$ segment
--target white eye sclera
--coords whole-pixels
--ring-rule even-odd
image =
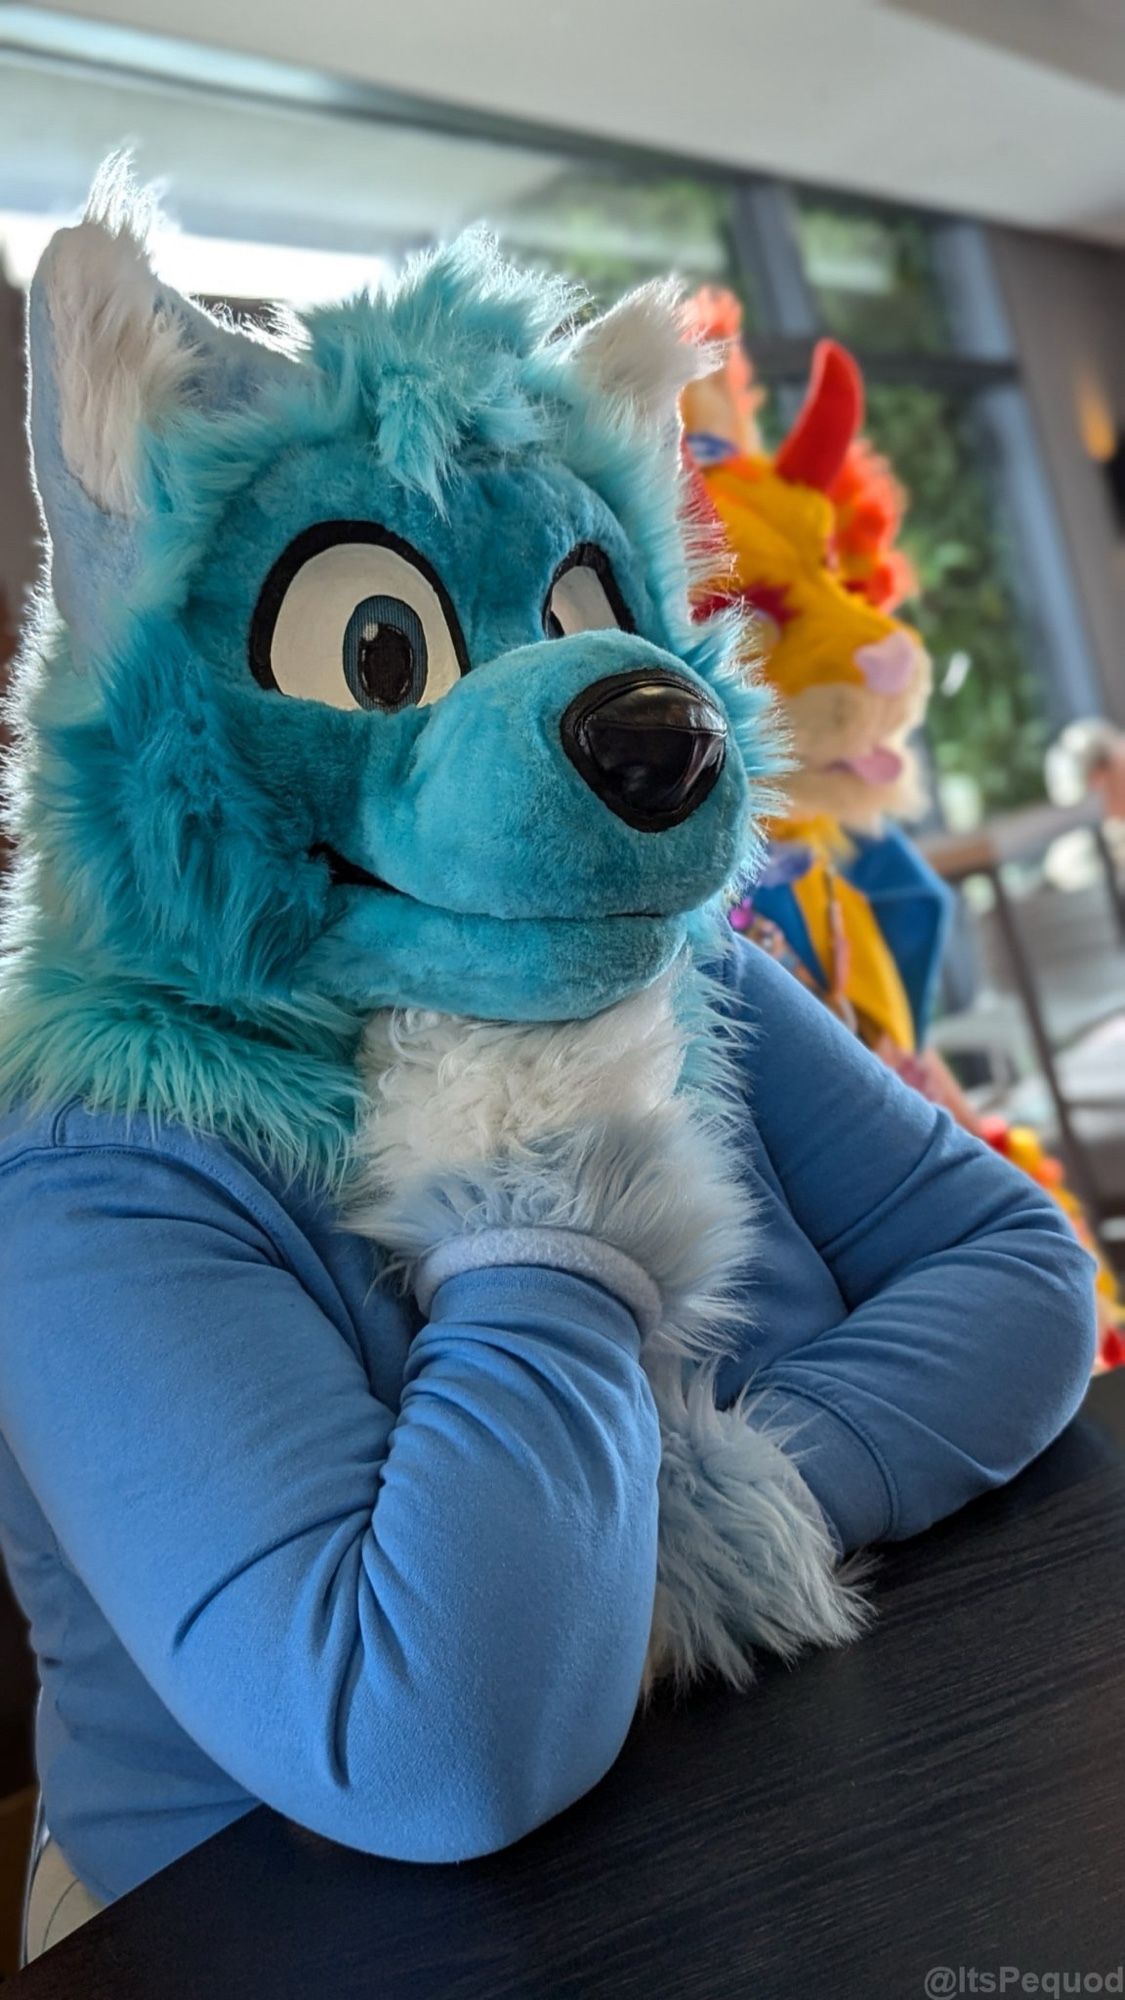
[[[258,682],[292,697],[321,702],[340,709],[375,709],[390,713],[407,706],[431,704],[449,691],[469,665],[457,615],[440,579],[424,557],[390,532],[366,523],[329,521],[300,534],[272,568],[261,593],[251,626],[250,665]]]
[[[614,629],[634,631],[635,623],[621,593],[609,559],[601,548],[593,544],[580,544],[573,549],[556,571],[544,608],[543,621],[545,633],[551,638],[565,637],[587,631]]]

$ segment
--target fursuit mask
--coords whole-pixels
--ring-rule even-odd
[[[589,1016],[650,984],[685,950],[711,950],[724,889],[753,858],[753,781],[770,764],[764,695],[738,672],[736,620],[692,620],[677,487],[677,396],[696,365],[672,286],[650,285],[576,331],[577,295],[564,283],[508,268],[482,234],[415,260],[391,290],[316,311],[267,338],[218,322],[153,275],[132,195],[110,174],[81,224],[56,235],[31,294],[32,434],[57,610],[22,673],[23,766],[16,817],[23,859],[9,935],[5,1094],[80,1091],[89,1102],[145,1106],[243,1137],[266,1122],[283,1135],[293,1109],[274,1100],[306,1063],[340,1062],[335,1113],[318,1078],[318,1118],[345,1123],[347,1052],[372,1009],[407,1004],[517,1022]]]
[[[889,614],[915,586],[910,564],[893,546],[901,524],[903,497],[886,463],[858,436],[864,410],[862,378],[852,357],[833,340],[817,344],[807,399],[789,435],[772,458],[762,449],[753,418],[758,398],[740,342],[741,308],[731,294],[707,289],[692,300],[691,321],[696,337],[727,342],[725,365],[713,375],[686,387],[682,401],[688,448],[708,505],[723,526],[733,560],[733,580],[717,575],[700,609],[736,602],[756,616],[763,669],[780,700],[790,733],[794,765],[786,784],[794,820],[827,819],[858,833],[877,830],[883,818],[912,817],[923,803],[915,757],[906,740],[923,720],[931,685],[930,661],[916,632]]]

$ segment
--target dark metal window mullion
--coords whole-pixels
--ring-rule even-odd
[[[793,190],[775,180],[744,177],[733,185],[732,228],[736,261],[745,278],[758,317],[758,334],[810,343],[822,329],[817,306],[804,270],[795,223]]]
[[[985,448],[982,458],[1000,516],[1011,528],[1008,580],[1039,661],[1051,728],[1103,707],[1103,695],[1085,627],[1085,615],[1070,564],[1055,495],[1041,455],[1030,408],[1020,380],[1017,352],[985,228],[968,220],[948,220],[935,231],[935,253],[955,344],[974,376],[965,385],[975,391],[972,414]]]

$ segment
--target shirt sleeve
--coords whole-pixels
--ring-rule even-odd
[[[1074,1413],[1087,1385],[1096,1345],[1093,1266],[1057,1205],[1033,1183],[900,1081],[763,952],[739,941],[732,961],[733,1015],[749,1028],[745,1061],[750,1113],[794,1217],[830,1269],[847,1310],[838,1324],[764,1364],[753,1378],[755,1418],[784,1436],[844,1550],[917,1533],[981,1492],[1007,1481],[1050,1442]]]
[[[564,1272],[503,1268],[471,1272],[443,1284],[411,1349],[398,1413],[376,1401],[360,1358],[282,1262],[264,1227],[207,1177],[147,1151],[99,1147],[27,1154],[0,1177],[0,1425],[66,1556],[169,1711],[216,1763],[255,1796],[325,1836],[395,1858],[447,1862],[503,1846],[574,1800],[600,1778],[618,1753],[636,1705],[651,1621],[655,1582],[659,1432],[630,1314],[600,1286]]]

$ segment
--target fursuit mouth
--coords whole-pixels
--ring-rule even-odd
[[[416,903],[421,907],[442,909],[441,905],[428,905],[345,856],[327,843],[320,842],[310,849],[310,858],[326,863],[332,887],[337,888],[364,888],[382,892]],[[605,913],[610,920],[623,919],[661,921],[680,913],[652,910]],[[442,911],[448,915],[473,915],[466,912]],[[551,918],[556,922],[588,920],[580,919]]]
[[[824,767],[828,772],[848,772],[870,786],[880,786],[896,782],[903,772],[905,761],[902,754],[888,745],[880,745],[868,751],[852,757],[836,759]]]

